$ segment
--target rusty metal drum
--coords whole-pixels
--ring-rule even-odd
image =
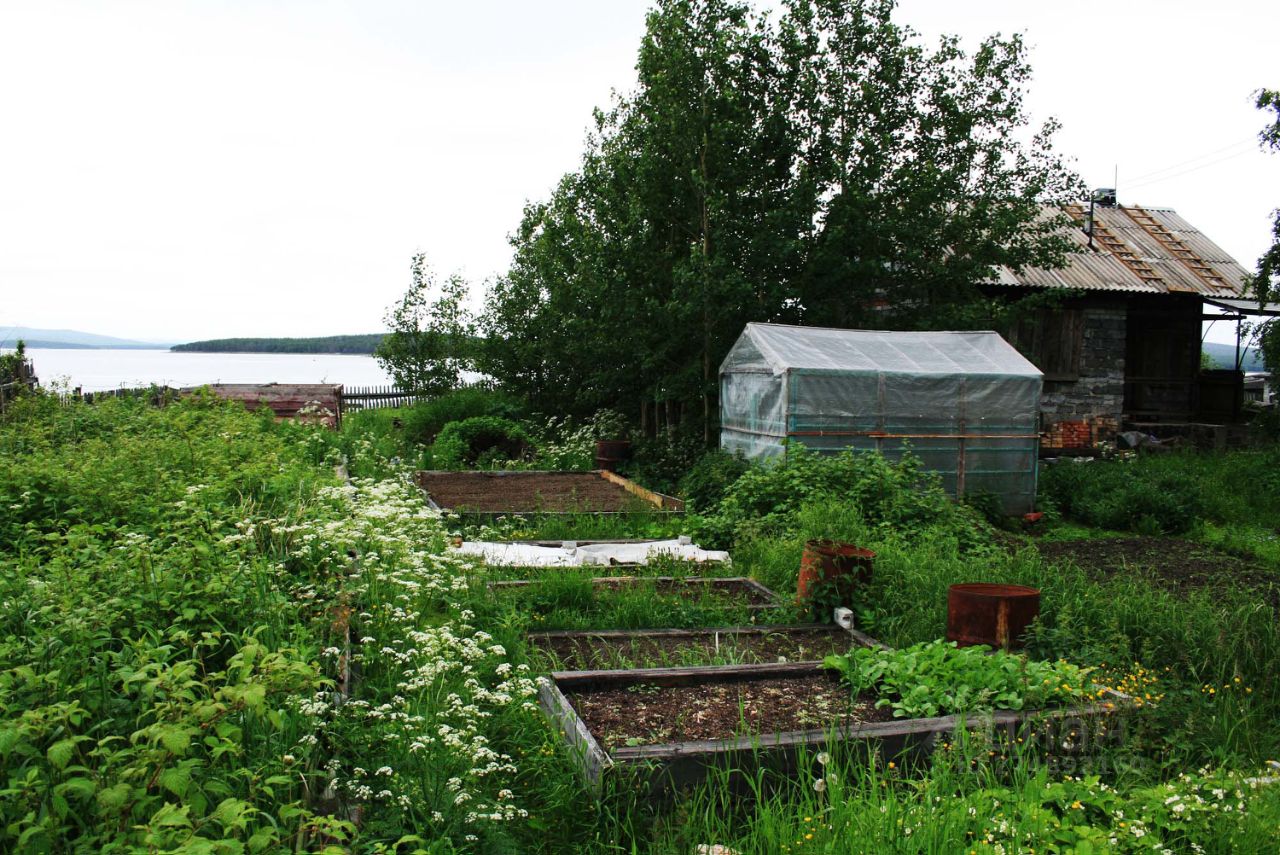
[[[1022,647],[1024,632],[1039,614],[1041,591],[1035,588],[1018,585],[983,583],[967,583],[949,586],[948,598],[947,640],[956,642],[961,646],[984,644],[1001,650]]]
[[[796,602],[802,606],[807,602],[815,588],[822,584],[833,584],[844,605],[848,605],[854,590],[870,584],[875,552],[849,543],[832,540],[821,539],[807,541],[802,554],[797,590]]]

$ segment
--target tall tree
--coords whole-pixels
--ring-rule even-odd
[[[423,254],[419,253],[411,260],[411,285],[401,300],[387,312],[384,320],[390,330],[374,350],[374,357],[391,376],[399,388],[419,393],[440,394],[458,386],[463,371],[473,367],[475,322],[466,304],[469,287],[458,273],[440,281],[428,268]]]
[[[1280,207],[1272,213],[1272,244],[1260,258],[1251,285],[1252,294],[1258,298],[1260,304],[1280,304]],[[1261,89],[1256,94],[1256,105],[1258,109],[1269,112],[1268,123],[1259,134],[1260,145],[1280,152],[1280,91]],[[1253,331],[1254,339],[1261,349],[1265,365],[1272,371],[1280,371],[1280,326],[1274,318],[1256,326]]]
[[[1022,98],[1029,71],[1020,39],[988,38],[971,57],[950,37],[931,50],[892,19],[888,0],[788,0],[777,23],[732,0],[661,0],[650,16],[637,59],[637,89],[598,114],[580,170],[563,179],[547,202],[529,206],[515,235],[513,268],[491,290],[486,311],[485,370],[550,408],[572,411],[612,404],[650,423],[680,412],[707,437],[713,425],[718,364],[746,322],[777,320],[831,325],[916,326],[955,324],[979,298],[976,284],[989,279],[994,265],[1061,264],[1068,246],[1041,202],[1078,196],[1078,184],[1051,150],[1052,122],[1037,133],[1029,129]]]
[[[1061,234],[1066,218],[1044,216],[1044,202],[1080,199],[1082,187],[1052,150],[1053,121],[1032,133],[1023,103],[1030,72],[1022,39],[991,36],[969,56],[955,37],[943,37],[932,51],[921,45],[913,32],[891,20],[894,3],[884,0],[850,3],[839,0],[791,0],[781,30],[782,61],[793,84],[793,126],[804,136],[802,165],[813,186],[816,224],[799,287],[806,322],[843,326],[918,327],[963,325],[988,314],[976,286],[988,280],[995,265],[1060,267],[1070,246]]]

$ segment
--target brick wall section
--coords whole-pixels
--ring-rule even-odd
[[[1042,446],[1047,449],[1084,449],[1115,436],[1123,410],[1126,337],[1126,309],[1123,302],[1110,305],[1084,306],[1082,318],[1082,337],[1078,378],[1075,382],[1045,381],[1041,402],[1043,431]]]

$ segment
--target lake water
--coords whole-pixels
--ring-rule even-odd
[[[348,386],[384,385],[393,382],[370,355],[185,353],[161,350],[71,349],[30,349],[26,352],[43,387],[65,378],[71,388],[79,387],[84,391],[100,391],[119,388],[158,385],[185,387],[216,383],[341,383]]]

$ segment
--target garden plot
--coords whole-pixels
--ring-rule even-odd
[[[427,470],[415,473],[415,484],[425,492],[432,507],[461,513],[484,514],[568,514],[586,513],[601,514],[676,512],[683,510],[683,503],[677,499],[647,490],[612,472],[510,471],[463,471]]]
[[[552,670],[590,670],[687,665],[738,664],[820,661],[828,654],[843,653],[856,644],[873,642],[862,634],[832,625],[796,625],[750,626],[684,629],[557,631],[528,633],[527,641],[550,661]]]
[[[1122,734],[1114,713],[1126,699],[1115,692],[1106,703],[1056,710],[1003,711],[965,716],[950,715],[903,719],[876,705],[877,696],[867,692],[853,693],[836,675],[814,663],[773,664],[554,673],[540,687],[540,706],[564,734],[570,755],[592,792],[601,794],[608,779],[618,776],[660,801],[701,783],[715,770],[730,770],[730,786],[745,791],[758,768],[792,776],[802,764],[802,757],[839,746],[878,754],[883,761],[911,765],[923,762],[939,745],[964,730],[983,731],[991,738],[1038,740],[1058,753],[1091,751],[1117,742]]]
[[[680,628],[717,626],[742,623],[782,623],[790,613],[776,593],[752,579],[741,577],[709,577],[637,576],[591,577],[557,573],[533,579],[488,582],[491,594],[510,608],[526,613],[538,629],[584,629],[588,630],[669,627]]]

